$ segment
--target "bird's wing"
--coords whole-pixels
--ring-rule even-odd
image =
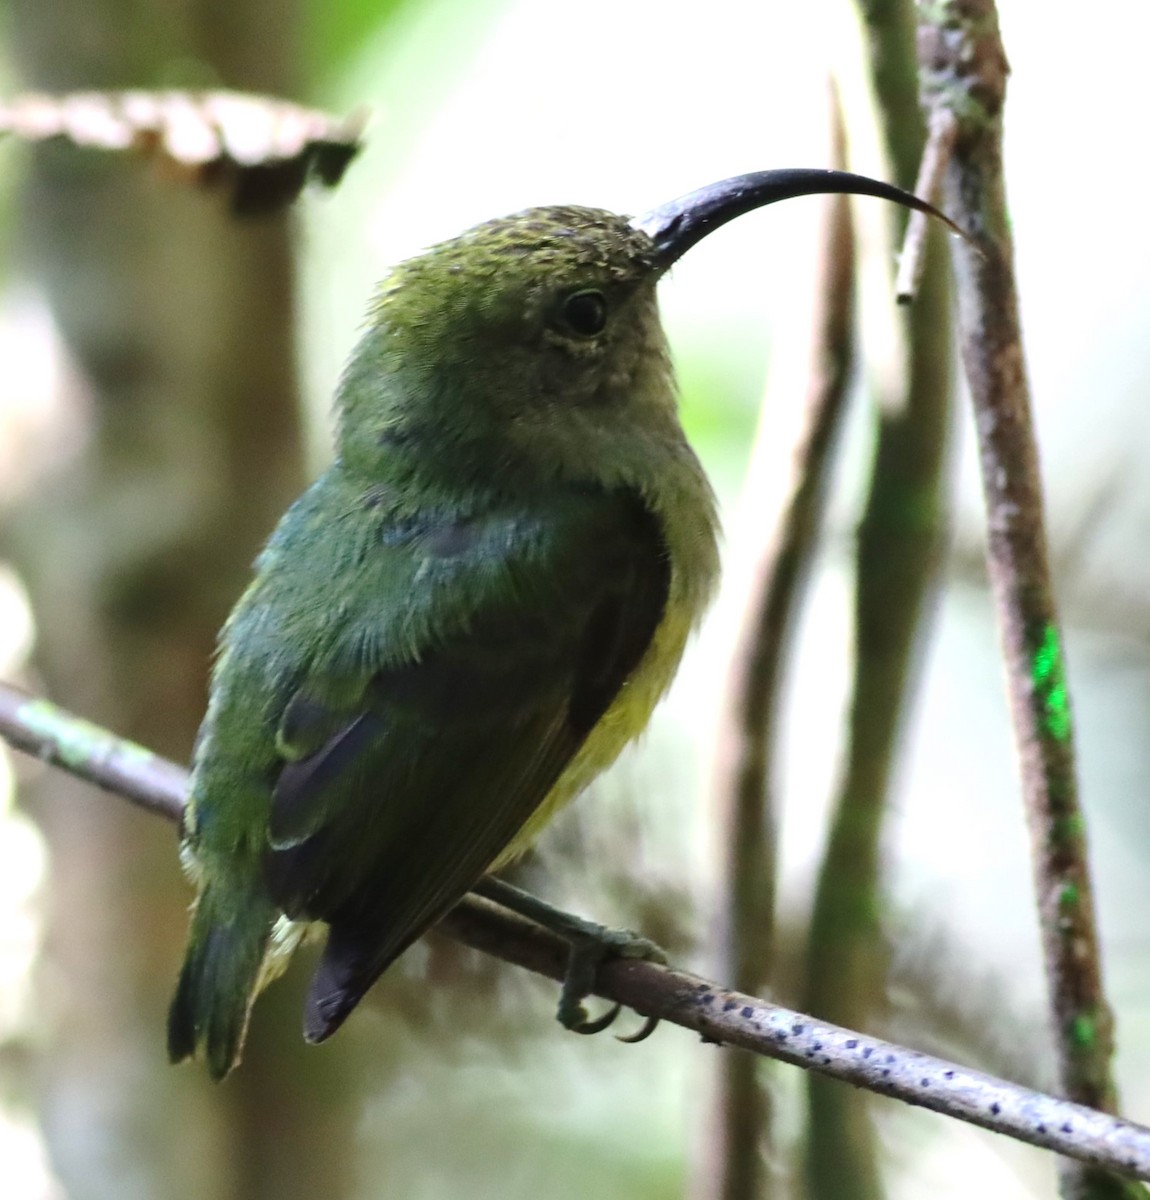
[[[290,915],[323,919],[331,925],[328,947],[314,982],[308,1018],[308,1036],[317,1041],[335,1029],[382,970],[475,882],[538,807],[643,657],[665,610],[671,573],[658,522],[632,492],[587,490],[564,495],[528,520],[498,516],[407,528],[425,558],[402,606],[379,612],[377,621],[399,626],[406,653],[396,654],[394,638],[375,643],[384,661],[376,670],[362,660],[371,641],[354,612],[344,625],[355,652],[336,642],[327,662],[360,661],[360,674],[320,670],[305,680],[286,706],[279,737],[286,760],[273,790],[265,873],[274,898]]]

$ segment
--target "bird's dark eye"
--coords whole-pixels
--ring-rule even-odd
[[[605,327],[607,319],[607,303],[603,294],[596,290],[582,290],[572,294],[563,301],[561,312],[564,324],[573,332],[582,337],[592,337],[602,332]]]

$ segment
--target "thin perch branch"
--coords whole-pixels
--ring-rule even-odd
[[[181,820],[190,776],[185,769],[64,710],[44,699],[32,697],[7,684],[0,683],[0,733],[10,744],[36,758],[63,769],[146,810],[176,823]]]
[[[854,1084],[1098,1166],[1150,1180],[1150,1129],[1086,1107],[1049,1096],[735,992],[689,974],[647,962],[617,959],[602,966],[597,976],[595,994],[698,1033],[705,1041],[738,1047]],[[174,780],[187,777],[180,767],[76,718],[56,707],[0,684],[0,733],[14,745],[173,821],[179,821],[183,798],[171,791]],[[480,897],[468,896],[440,925],[445,932],[467,945],[553,979],[564,978],[569,948],[558,936]]]
[[[962,352],[975,410],[988,522],[988,567],[998,614],[1027,815],[1061,1090],[1071,1099],[1113,1112],[1117,1098],[1111,1072],[1114,1024],[1104,995],[1083,816],[1078,803],[1073,734],[1060,631],[1050,579],[1039,466],[1022,345],[1002,168],[1002,117],[1008,68],[993,0],[944,0],[920,9],[919,51],[924,103],[930,111],[947,110],[954,114],[958,132],[953,155],[943,178],[944,208],[969,232],[972,242],[952,245],[958,284]],[[1067,1163],[1062,1179],[1062,1196],[1079,1200],[1120,1194],[1121,1184]]]
[[[860,1034],[735,991],[727,991],[688,973],[636,960],[614,960],[601,967],[595,994],[701,1034],[703,1040],[742,1048],[1028,1142],[1099,1165],[1116,1167],[1140,1178],[1150,1178],[1150,1129],[1003,1081],[943,1060]],[[466,944],[559,981],[564,975],[568,947],[558,937],[481,898],[468,897],[440,924],[442,929]]]

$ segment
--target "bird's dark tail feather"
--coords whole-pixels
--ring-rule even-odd
[[[210,1075],[219,1081],[239,1063],[251,1008],[260,980],[262,967],[277,910],[253,889],[238,895],[229,891],[226,898],[209,885],[201,896],[194,911],[186,955],[168,1017],[168,1053],[172,1063],[203,1053]]]
[[[330,927],[324,952],[311,981],[305,1006],[304,1035],[309,1043],[320,1043],[336,1032],[383,972],[422,931],[418,930],[399,945],[380,948],[377,931],[368,931],[357,925],[334,923]]]

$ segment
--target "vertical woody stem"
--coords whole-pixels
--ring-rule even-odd
[[[954,154],[943,178],[943,207],[971,235],[974,245],[954,242],[960,311],[962,352],[974,407],[987,512],[989,573],[998,612],[1030,837],[1060,1087],[1068,1098],[1113,1113],[1117,1098],[1111,1071],[1113,1020],[1104,996],[1083,816],[1078,801],[1073,732],[1060,630],[1051,586],[1039,468],[1019,322],[1012,249],[1002,173],[1002,119],[1007,69],[993,0],[939,0],[920,9],[919,52],[925,106],[931,111],[949,110],[958,123]],[[1064,1160],[1061,1194],[1069,1200],[1127,1195],[1130,1185],[1100,1171]]]

